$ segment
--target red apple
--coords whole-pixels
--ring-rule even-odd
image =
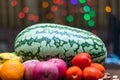
[[[57,66],[59,72],[59,76],[58,76],[57,80],[63,80],[63,79],[65,76],[65,74],[67,70],[67,66],[66,62],[62,59],[58,58],[52,58],[47,61],[52,62]]]
[[[91,58],[85,54],[80,54],[82,53],[78,54],[77,55],[73,57],[72,61],[72,65],[77,66],[78,66],[82,69],[84,69],[86,67],[90,66],[90,65],[92,62]]]
[[[34,66],[33,74],[34,80],[57,80],[57,78],[59,74],[57,66],[53,63],[52,62],[45,61],[37,63],[35,67]]]
[[[41,61],[37,60],[27,60],[29,61],[25,61],[23,64],[25,70],[24,75],[25,80],[34,80],[33,77],[33,70],[36,64],[37,63]]]

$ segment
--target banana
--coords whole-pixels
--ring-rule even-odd
[[[4,53],[0,53],[0,65],[7,61],[8,60],[14,60],[22,62],[22,61],[21,57],[19,57],[13,53],[7,52],[2,52]]]

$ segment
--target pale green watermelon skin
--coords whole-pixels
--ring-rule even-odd
[[[64,59],[66,62],[70,62],[73,57],[78,53],[82,52],[86,52],[90,54],[92,57],[92,61],[94,62],[103,63],[107,55],[107,51],[104,43],[100,38],[92,33],[82,29],[75,28],[68,26],[58,24],[48,23],[39,23],[41,24],[36,24],[28,27],[21,31],[16,37],[15,42],[14,49],[17,54],[18,55],[23,57],[23,61],[29,60],[32,59],[46,60],[53,57],[56,57]]]

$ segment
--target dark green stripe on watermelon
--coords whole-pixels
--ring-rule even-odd
[[[42,60],[40,59],[44,60],[48,59],[52,57],[56,57],[63,58],[66,62],[70,62],[70,61],[74,55],[75,56],[77,53],[82,52],[88,52],[92,57],[93,62],[103,62],[105,58],[107,53],[106,48],[102,40],[98,37],[90,32],[84,30],[71,27],[57,24],[43,23],[45,24],[36,24],[29,27],[20,32],[17,36],[15,40],[15,52],[19,54],[17,55],[22,55],[24,59],[24,60],[33,59],[37,59],[35,58]]]

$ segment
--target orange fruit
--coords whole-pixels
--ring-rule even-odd
[[[80,54],[75,55],[72,60],[72,65],[80,67],[82,69],[84,69],[86,67],[91,66],[89,65],[93,62],[92,61],[88,55],[89,54],[84,53],[80,53]]]
[[[83,74],[84,80],[97,80],[101,78],[101,76],[102,78],[104,74],[99,70],[97,68],[91,67],[86,67],[85,69],[84,67]]]
[[[103,74],[105,71],[105,69],[103,65],[98,63],[91,63],[91,65],[89,66],[99,69]]]
[[[66,72],[66,76],[67,80],[81,80],[82,78],[82,70],[77,66],[72,66],[68,68]]]
[[[22,80],[24,73],[24,68],[21,62],[14,60],[9,60],[4,63],[2,65],[0,72],[0,76],[2,80]]]

